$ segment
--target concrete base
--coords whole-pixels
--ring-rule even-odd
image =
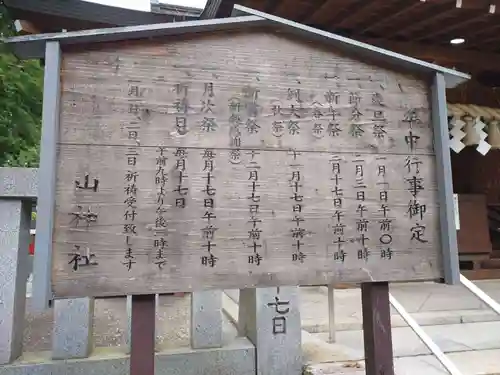
[[[184,348],[156,353],[155,375],[231,375],[235,374],[242,375],[255,375],[256,371],[255,347],[245,338],[238,338],[222,348],[213,349],[195,350]],[[19,360],[9,365],[0,366],[0,375],[95,375],[125,375],[129,373],[129,356],[107,349],[96,349],[90,358],[60,361],[50,360],[50,353],[26,354]]]

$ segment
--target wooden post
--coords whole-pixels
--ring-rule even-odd
[[[362,298],[363,328],[366,371],[366,375],[394,375],[393,351],[392,342],[391,320],[389,296],[389,284],[386,282],[379,282],[375,283],[365,283],[361,284]]]
[[[329,342],[331,343],[335,343],[336,341],[335,317],[334,300],[334,289],[335,289],[333,284],[327,285],[328,289],[328,306],[329,328]]]
[[[155,339],[156,299],[154,294],[136,295],[132,296],[132,307],[130,355],[130,375],[154,375],[155,369]]]

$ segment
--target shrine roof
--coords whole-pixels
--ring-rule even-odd
[[[329,45],[340,51],[355,53],[359,59],[368,59],[383,62],[393,66],[416,72],[427,74],[437,72],[443,74],[447,88],[454,87],[471,78],[467,74],[397,53],[349,38],[298,23],[242,6],[235,5],[230,18],[198,20],[181,22],[107,28],[69,32],[31,35],[9,38],[4,41],[12,45],[16,54],[22,58],[43,58],[46,43],[52,41],[58,41],[61,46],[74,44],[107,42],[114,41],[138,39],[235,29],[268,26]]]

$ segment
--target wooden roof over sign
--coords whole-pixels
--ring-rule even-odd
[[[36,33],[59,32],[63,29],[71,31],[76,30],[135,25],[150,24],[197,19],[201,13],[199,9],[163,4],[152,5],[152,12],[147,12],[103,5],[101,4],[77,0],[4,0],[3,4],[7,7],[11,19],[29,23],[34,31],[29,33]]]
[[[331,32],[349,37],[419,58],[433,61],[441,65],[454,66],[458,69],[470,72],[489,70],[500,71],[500,1],[496,0],[320,0],[239,0],[235,2],[244,6]],[[208,0],[205,10],[210,10],[213,17],[225,17],[230,14],[235,0]],[[465,43],[451,46],[450,39],[465,38]]]
[[[420,60],[331,33],[327,32],[245,7],[236,5],[233,10],[233,17],[226,19],[202,20],[151,25],[146,25],[59,33],[31,35],[10,38],[4,41],[12,45],[17,55],[22,58],[43,58],[45,51],[45,44],[50,41],[58,41],[61,46],[88,43],[94,43],[147,38],[207,31],[236,29],[272,25],[297,35],[304,35],[308,38],[331,45],[341,51],[354,52],[366,58],[381,62],[387,63],[391,66],[426,74],[437,72],[443,73],[447,88],[454,87],[470,79],[468,75],[455,70],[446,68]]]

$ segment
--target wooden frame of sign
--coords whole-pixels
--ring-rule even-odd
[[[133,295],[131,374],[154,373],[154,294],[190,290],[343,283],[362,283],[366,362],[367,374],[393,373],[388,282],[435,280],[453,284],[459,280],[449,152],[445,90],[469,79],[467,75],[236,5],[233,18],[107,29],[13,38],[7,41],[21,58],[45,57],[44,103],[38,213],[45,219],[37,223],[34,296],[37,307],[43,307],[51,298]]]
[[[52,244],[52,288],[56,297],[132,295],[223,288],[414,280],[442,280],[453,268],[450,255],[456,248],[456,239],[440,235],[451,221],[448,195],[442,176],[449,168],[444,162],[433,122],[432,76],[373,61],[374,55],[363,59],[316,40],[317,34],[296,35],[297,26],[277,31],[276,25],[256,25],[254,16],[234,18],[231,32],[213,22],[210,30],[147,40],[131,40],[130,33],[118,41],[80,44],[64,45],[61,59],[57,141]]]

